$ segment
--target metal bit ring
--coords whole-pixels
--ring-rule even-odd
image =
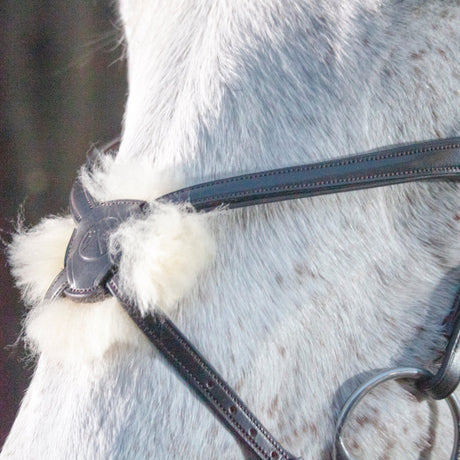
[[[336,427],[333,457],[336,460],[354,460],[348,451],[342,439],[342,432],[347,419],[358,404],[368,393],[382,383],[387,381],[405,379],[417,381],[422,378],[431,378],[434,374],[424,369],[405,367],[395,368],[383,371],[367,381],[351,394],[340,412]],[[458,400],[453,393],[445,399],[448,405],[452,415],[454,424],[454,445],[450,459],[455,460],[459,459],[459,453],[460,405]]]

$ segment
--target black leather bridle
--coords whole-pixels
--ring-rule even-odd
[[[110,294],[116,297],[132,319],[169,363],[236,438],[248,459],[294,459],[262,425],[230,387],[176,327],[166,315],[156,308],[154,313],[142,317],[136,304],[123,293],[119,286],[117,263],[108,253],[108,243],[111,233],[127,218],[145,213],[146,202],[134,200],[121,200],[97,203],[77,179],[70,194],[70,209],[77,226],[73,233],[66,252],[64,268],[49,288],[45,298],[52,300],[59,296],[66,296],[81,302],[94,302]],[[172,203],[189,203],[195,211],[208,212],[222,206],[231,209],[247,206],[421,180],[460,179],[460,137],[395,146],[372,152],[328,161],[242,175],[191,186],[165,195],[157,200]],[[444,399],[454,391],[460,380],[460,360],[457,351],[460,334],[460,321],[456,315],[450,340],[440,369],[436,375],[421,380],[418,385],[419,390],[435,399]],[[457,311],[459,301],[457,297],[454,307]]]

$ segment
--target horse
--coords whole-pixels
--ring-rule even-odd
[[[379,369],[407,366],[435,370],[446,344],[442,322],[448,316],[458,288],[460,256],[460,189],[455,181],[429,181],[267,204],[235,210],[218,209],[205,215],[166,204],[151,205],[157,210],[142,221],[128,221],[110,245],[122,247],[127,259],[125,289],[138,297],[144,315],[154,308],[165,309],[175,323],[229,383],[273,435],[292,453],[304,459],[328,459],[332,457],[336,419],[349,395]],[[121,141],[115,152],[98,154],[93,170],[84,169],[79,177],[97,201],[136,199],[153,202],[158,196],[184,186],[245,173],[343,157],[387,145],[453,136],[460,133],[460,5],[458,1],[271,0],[267,1],[186,0],[162,1],[120,0],[119,8],[127,49],[129,91]],[[10,262],[26,303],[32,305],[25,328],[32,351],[38,355],[34,376],[0,457],[4,459],[29,458],[237,459],[245,457],[235,440],[178,378],[112,297],[83,305],[64,299],[47,302],[44,295],[60,268],[74,225],[70,216],[52,217],[17,235],[10,249]],[[451,449],[452,428],[446,404],[417,397],[412,386],[390,382],[372,392],[356,409],[345,428],[344,441],[355,458],[447,458]]]

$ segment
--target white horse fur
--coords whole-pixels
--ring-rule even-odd
[[[432,368],[445,346],[441,325],[450,308],[458,285],[460,257],[460,190],[455,183],[438,181],[327,196],[202,215],[169,205],[155,206],[145,219],[126,222],[112,241],[112,250],[123,250],[124,289],[138,300],[144,314],[156,305],[167,310],[175,322],[245,400],[262,422],[290,451],[306,459],[330,459],[335,419],[347,396],[375,370],[400,365]],[[121,0],[120,9],[127,42],[129,90],[121,147],[115,159],[102,159],[96,174],[83,173],[84,182],[97,199],[136,198],[150,200],[177,187],[242,173],[348,155],[386,145],[460,134],[460,2],[448,1],[222,0]],[[77,459],[242,459],[236,442],[179,380],[113,300],[87,306],[63,300],[47,305],[42,302],[47,286],[62,267],[62,258],[73,224],[68,217],[49,219],[30,231],[17,235],[9,256],[26,301],[33,305],[27,324],[27,336],[39,355],[35,374],[0,458]],[[451,449],[451,422],[444,403],[434,404],[416,400],[406,388],[394,382],[378,389],[361,404],[347,430],[346,443],[357,458],[444,459]]]

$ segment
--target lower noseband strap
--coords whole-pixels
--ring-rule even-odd
[[[287,452],[258,420],[219,374],[193,346],[164,313],[158,312],[142,317],[137,306],[131,301],[125,298],[118,287],[118,278],[115,274],[107,285],[111,294],[117,297],[128,314],[170,365],[174,367],[180,377],[185,380],[193,391],[231,432],[243,450],[248,460],[265,459],[274,459],[295,460],[294,456]]]

